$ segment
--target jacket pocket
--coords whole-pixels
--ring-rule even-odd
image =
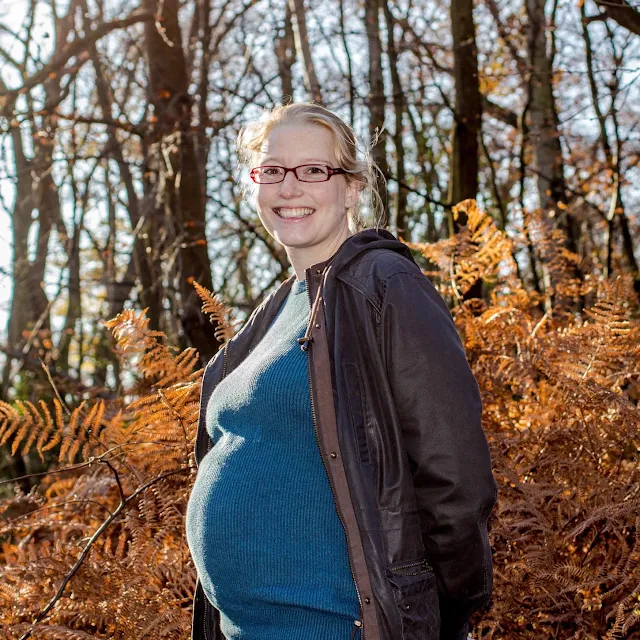
[[[349,411],[351,419],[353,433],[355,442],[355,446],[360,462],[367,464],[371,463],[369,448],[366,433],[366,413],[363,400],[362,384],[357,364],[350,363],[343,363],[343,371],[348,394]]]
[[[435,575],[425,560],[390,566],[387,575],[392,587],[396,604],[398,608],[402,626],[402,640],[439,640],[440,632],[440,622],[439,603]]]

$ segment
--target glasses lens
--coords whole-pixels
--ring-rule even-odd
[[[327,181],[329,178],[328,168],[324,165],[316,165],[313,164],[309,165],[305,165],[298,167],[297,173],[300,180],[307,182],[316,182]]]
[[[285,172],[282,167],[272,166],[266,166],[264,167],[257,167],[253,169],[252,174],[254,180],[258,183],[276,183],[282,180]]]

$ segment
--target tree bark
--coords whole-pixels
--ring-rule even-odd
[[[371,157],[385,176],[389,173],[386,158],[385,139],[382,134],[385,122],[385,106],[386,102],[382,68],[382,50],[379,25],[379,18],[380,0],[371,0],[364,3],[365,15],[365,22],[368,45],[369,63],[369,94],[368,99],[370,116],[369,129],[372,144]],[[377,176],[376,185],[376,191],[383,203],[384,215],[382,226],[388,224],[388,198],[385,180],[381,176]]]
[[[566,232],[569,251],[577,252],[578,231],[574,221],[566,212],[566,189],[561,142],[552,84],[552,63],[547,53],[547,35],[545,9],[546,0],[525,0],[528,19],[528,43],[530,70],[529,88],[530,92],[530,100],[528,112],[528,140],[533,147],[534,157],[534,168],[540,205],[545,220],[552,226],[557,225]]]
[[[396,155],[395,160],[395,172],[397,183],[397,188],[394,198],[395,230],[396,234],[406,240],[410,240],[410,231],[407,225],[407,192],[405,186],[405,157],[403,139],[403,120],[405,108],[403,91],[398,70],[398,55],[394,37],[394,27],[395,23],[387,0],[382,0],[387,32],[387,50],[389,61],[389,66],[392,83],[394,109],[395,113],[395,128],[393,137]]]
[[[473,18],[473,0],[452,0],[450,11],[453,41],[454,57],[455,103],[452,163],[451,161],[450,201],[453,205],[467,198],[476,198],[478,189],[479,146],[478,141],[482,112],[482,98],[480,94],[474,19]],[[466,220],[453,221],[454,230],[465,224]]]
[[[287,0],[293,21],[293,28],[298,57],[302,61],[303,65],[305,86],[312,100],[318,104],[323,104],[321,89],[314,67],[308,35],[306,19],[306,14],[304,6],[304,0]]]
[[[201,304],[193,286],[194,280],[212,290],[211,270],[205,235],[205,187],[201,179],[191,124],[192,102],[188,92],[189,83],[178,16],[179,0],[144,0],[143,7],[157,15],[156,23],[145,23],[145,46],[149,70],[149,94],[154,110],[155,124],[151,136],[154,143],[150,147],[159,179],[154,186],[155,206],[154,216],[171,241],[169,254],[156,256],[161,260],[170,259],[173,251],[177,253],[176,267],[169,275],[176,285],[180,298],[180,319],[186,342],[198,350],[202,359],[206,361],[215,354],[219,346],[214,334],[214,327],[200,311]]]

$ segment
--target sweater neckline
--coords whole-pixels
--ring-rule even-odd
[[[290,293],[293,295],[297,295],[306,291],[306,280],[294,280],[291,289]]]

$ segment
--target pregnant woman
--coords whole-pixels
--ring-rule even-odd
[[[413,260],[408,248],[383,229],[361,229],[359,211],[364,203],[377,215],[373,166],[359,151],[353,129],[334,113],[314,104],[299,103],[275,108],[240,132],[238,153],[249,169],[251,197],[265,230],[284,247],[294,273],[256,309],[239,332],[209,363],[204,373],[196,450],[198,472],[186,513],[187,538],[198,574],[191,640],[459,640],[467,636],[469,615],[489,601],[492,585],[492,562],[486,522],[497,497],[487,444],[481,426],[481,403],[478,389],[447,307]]]

